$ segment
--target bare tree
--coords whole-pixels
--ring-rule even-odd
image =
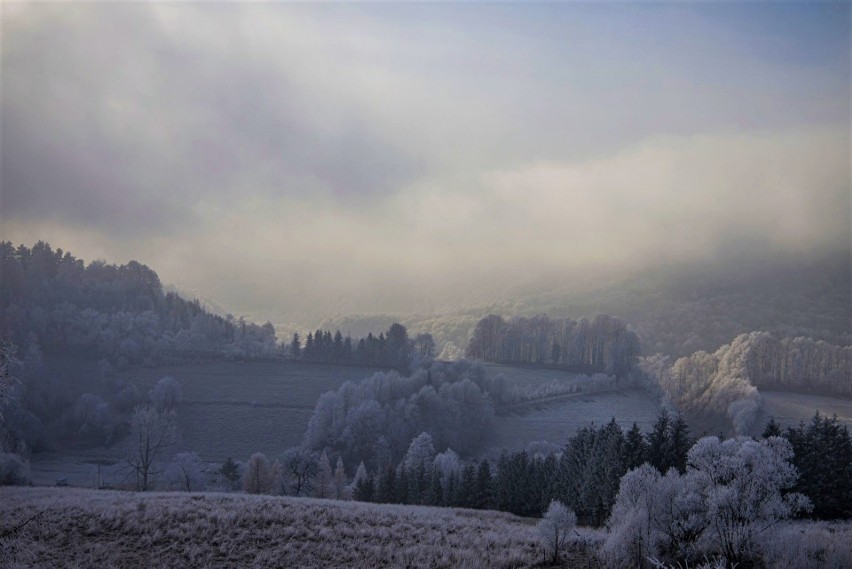
[[[318,472],[318,461],[314,453],[299,447],[294,447],[285,452],[282,462],[286,473],[290,480],[290,489],[293,495],[298,496],[309,490],[313,480]]]
[[[127,462],[129,467],[136,477],[136,484],[137,490],[146,491],[153,476],[160,472],[153,467],[161,454],[176,442],[176,417],[174,411],[162,412],[150,406],[137,406],[131,419],[131,446]]]

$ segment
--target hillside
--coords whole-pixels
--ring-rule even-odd
[[[87,567],[329,567],[430,567],[502,568],[535,566],[541,561],[542,550],[532,521],[504,513],[422,507],[382,505],[280,497],[219,494],[135,493],[46,488],[18,488],[0,487],[0,528],[6,529],[43,510],[37,523],[28,525],[13,547],[20,566],[38,568]],[[570,557],[571,564],[589,561],[575,550]]]
[[[491,313],[509,316],[532,316],[546,312],[551,317],[577,318],[603,312],[622,319],[632,325],[640,336],[643,354],[660,352],[677,358],[699,350],[714,351],[737,335],[757,330],[772,332],[779,336],[806,336],[840,345],[852,343],[852,307],[849,302],[850,264],[848,250],[811,258],[791,257],[773,259],[749,257],[708,264],[676,264],[654,267],[620,279],[602,278],[595,282],[578,285],[582,277],[554,282],[531,284],[522,289],[502,291],[500,295],[451,306],[446,304],[438,310],[413,314],[386,314],[341,315],[323,320],[322,327],[364,332],[378,330],[394,321],[403,322],[413,334],[427,332],[432,333],[445,357],[464,350],[476,324],[481,318]]]

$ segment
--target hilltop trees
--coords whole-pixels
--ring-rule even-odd
[[[203,309],[198,301],[188,301],[171,292],[164,292],[157,273],[135,260],[119,266],[93,261],[88,265],[61,249],[53,250],[47,243],[39,242],[30,249],[22,245],[16,248],[9,242],[0,243],[0,337],[8,337],[24,350],[35,342],[48,354],[76,354],[108,359],[116,367],[200,357],[264,357],[273,353],[276,340],[274,330],[269,323],[260,326],[238,319],[215,316]]]
[[[638,336],[620,319],[604,314],[598,314],[591,320],[584,318],[577,321],[566,319],[551,319],[545,315],[528,318],[518,317],[507,321],[498,315],[489,315],[478,322],[474,330],[466,352],[469,357],[486,361],[543,364],[547,363],[587,371],[603,372],[621,377],[626,375],[632,370],[640,348]]]

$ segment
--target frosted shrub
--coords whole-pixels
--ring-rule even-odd
[[[765,564],[776,569],[839,569],[852,567],[852,524],[840,522],[795,522],[777,526],[762,536],[756,543]]]
[[[558,561],[560,553],[564,548],[568,542],[570,533],[576,525],[576,516],[573,511],[567,508],[559,501],[553,500],[544,516],[537,526],[538,533],[545,547],[546,552],[550,556],[553,563]]]
[[[188,492],[205,490],[207,483],[207,477],[204,472],[203,464],[198,456],[195,452],[184,452],[176,454],[164,473],[164,485],[166,489],[184,491]]]

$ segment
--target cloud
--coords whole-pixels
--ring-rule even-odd
[[[2,57],[2,150],[1,237],[29,243],[44,238],[85,258],[138,259],[157,269],[165,281],[198,290],[240,310],[274,309],[308,319],[352,311],[401,311],[496,294],[517,283],[620,267],[625,270],[652,263],[723,256],[736,248],[806,251],[849,244],[848,21],[838,24],[834,8],[812,16],[802,28],[786,7],[767,20],[764,12],[733,7],[720,19],[701,7],[626,9],[615,6],[334,6],[140,4],[4,6]]]

